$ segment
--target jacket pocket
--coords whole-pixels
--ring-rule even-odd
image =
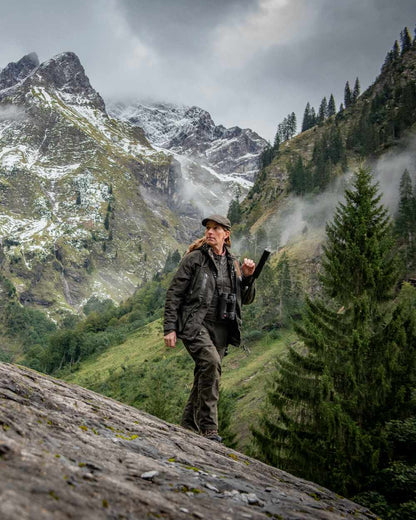
[[[195,313],[198,307],[197,303],[191,307],[185,307],[178,315],[177,328],[177,330],[180,334],[184,330],[186,325],[189,320]]]

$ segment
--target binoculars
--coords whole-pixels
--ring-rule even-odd
[[[225,293],[219,293],[219,303],[218,307],[219,319],[224,320],[228,319],[229,320],[235,320],[236,316],[236,294],[230,293],[229,294]]]

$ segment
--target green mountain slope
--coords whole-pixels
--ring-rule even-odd
[[[92,88],[78,59],[73,53],[64,53],[40,65],[32,61],[30,73],[25,69],[25,77],[4,88],[4,78],[0,78],[0,231],[2,238],[0,257],[1,272],[14,286],[21,303],[46,310],[56,319],[65,310],[77,311],[91,294],[101,295],[119,301],[132,293],[137,285],[156,271],[163,263],[167,252],[178,247],[178,237],[188,236],[175,211],[179,166],[170,155],[154,150],[146,140],[142,130],[109,117],[99,94]]]
[[[181,342],[175,349],[166,349],[163,342],[163,330],[161,320],[157,320],[130,335],[124,343],[110,348],[103,353],[84,361],[78,370],[65,376],[66,380],[94,390],[160,416],[173,422],[179,423],[183,405],[192,385],[193,377],[193,362]],[[237,406],[232,414],[231,430],[236,433],[239,446],[244,446],[249,440],[250,426],[256,423],[264,400],[268,375],[274,367],[274,359],[285,349],[286,343],[294,339],[291,332],[284,332],[279,340],[262,339],[252,344],[248,352],[242,349],[232,348],[224,360],[221,387],[228,394],[232,394]]]
[[[315,175],[315,185],[308,188],[309,199],[314,200],[314,195],[325,192],[329,186],[330,192],[346,170],[355,168],[364,161],[373,163],[385,154],[407,150],[413,153],[416,117],[416,47],[414,43],[406,52],[386,61],[374,83],[348,107],[280,145],[278,152],[270,164],[265,167],[258,177],[253,187],[241,205],[243,219],[240,225],[245,231],[254,234],[260,229],[264,228],[269,231],[280,221],[280,226],[285,217],[284,213],[291,201],[288,195],[291,189],[291,169],[298,159],[302,159],[305,177],[308,169],[311,176]],[[333,157],[334,143],[330,141],[336,137],[339,141],[337,150],[343,157]],[[398,187],[402,170],[395,171]],[[325,173],[327,177],[324,184],[320,177]],[[273,238],[280,244],[280,235]],[[323,202],[318,198],[317,203]]]

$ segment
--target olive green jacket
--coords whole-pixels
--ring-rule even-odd
[[[176,331],[178,337],[186,340],[191,341],[198,335],[216,289],[217,268],[214,261],[212,248],[205,243],[203,246],[185,255],[180,264],[167,292],[165,305],[164,320],[164,335],[172,331]],[[236,320],[230,322],[230,330],[229,343],[238,346],[241,341],[241,305],[252,303],[255,295],[255,285],[241,274],[239,262],[226,247],[226,253],[233,286],[236,293]]]

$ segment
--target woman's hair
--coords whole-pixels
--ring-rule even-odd
[[[196,240],[192,243],[190,245],[188,248],[187,253],[189,253],[201,247],[205,244],[206,244],[206,240],[205,236]],[[231,247],[231,240],[229,235],[225,240],[225,244],[227,247]]]

